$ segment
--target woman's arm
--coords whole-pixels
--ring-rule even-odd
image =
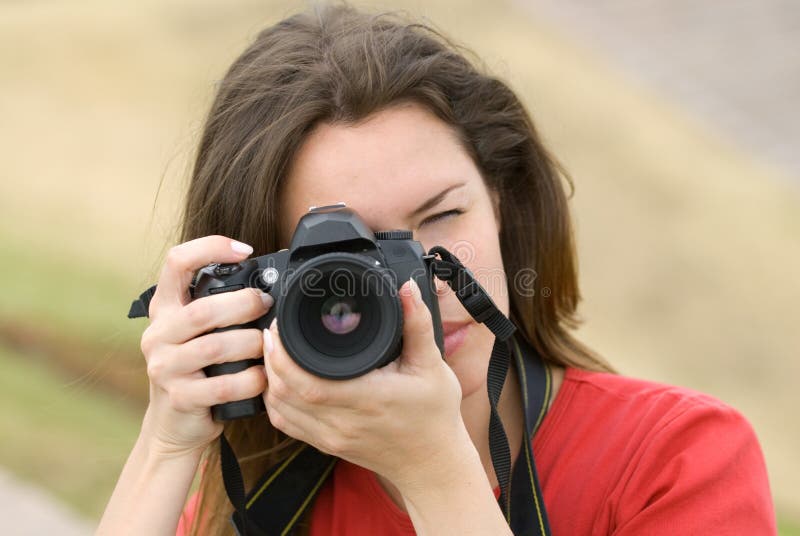
[[[187,290],[195,271],[212,262],[239,262],[253,252],[251,247],[221,236],[213,235],[196,239],[172,248],[168,254],[154,295],[149,305],[150,324],[142,335],[141,344],[150,384],[150,400],[139,437],[129,457],[98,528],[98,534],[137,534],[174,536],[183,505],[203,451],[223,431],[223,424],[212,419],[210,408],[215,405],[260,396],[267,385],[263,367],[253,366],[239,372],[208,377],[202,370],[209,365],[237,361],[259,355],[263,336],[257,329],[242,329],[213,332],[214,328],[244,324],[264,315],[274,301],[269,295],[248,288],[191,301]]]
[[[202,454],[202,447],[190,452],[172,453],[161,447],[152,437],[145,424],[126,463],[95,534],[102,535],[144,534],[175,536],[179,519]]]
[[[498,506],[497,501],[477,451],[465,431],[466,442],[453,442],[453,448],[444,453],[440,460],[432,458],[426,466],[425,477],[418,485],[408,484],[401,489],[406,508],[418,535],[450,534],[469,535],[512,535],[511,531]]]

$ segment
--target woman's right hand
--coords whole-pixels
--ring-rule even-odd
[[[196,239],[170,248],[149,307],[150,324],[141,337],[141,349],[145,357],[150,385],[150,402],[143,422],[142,431],[151,446],[166,455],[178,455],[204,448],[222,432],[223,424],[212,419],[210,406],[260,396],[266,388],[266,378],[263,366],[252,366],[238,373],[207,377],[202,369],[208,365],[262,356],[263,333],[257,329],[237,329],[215,333],[207,333],[216,328],[247,323],[266,314],[273,302],[271,296],[253,288],[214,295],[191,301],[188,288],[194,273],[211,262],[227,263],[240,262],[252,253],[251,247],[226,237],[213,235]]]

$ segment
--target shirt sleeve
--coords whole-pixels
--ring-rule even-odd
[[[176,536],[188,536],[190,530],[193,522],[197,514],[197,508],[199,500],[199,492],[194,492],[190,497],[180,517],[176,532]]]
[[[720,536],[738,534],[776,534],[776,522],[763,454],[752,427],[742,415],[732,408],[709,397],[691,401],[667,414],[640,449],[636,460],[631,460],[629,475],[618,489],[614,536],[693,534],[714,534]]]

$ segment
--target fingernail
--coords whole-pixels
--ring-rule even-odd
[[[269,328],[270,330],[274,328],[276,326],[277,318],[276,316],[272,321]]]
[[[259,290],[260,294],[260,297],[265,308],[268,309],[274,304],[274,298],[268,293]]]
[[[410,280],[410,286],[415,305],[418,306],[422,305],[422,298],[420,289],[415,281],[412,277]]]
[[[272,353],[274,347],[271,332],[267,329],[263,329],[264,336],[263,334],[264,340],[264,344],[267,354]]]
[[[249,255],[253,253],[253,247],[247,244],[235,240],[231,240],[231,247],[234,252],[241,254]]]

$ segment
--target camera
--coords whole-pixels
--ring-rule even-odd
[[[230,264],[211,264],[198,271],[189,290],[193,299],[250,287],[260,289],[274,297],[274,304],[266,314],[250,323],[222,328],[215,331],[245,328],[265,329],[276,317],[282,342],[288,353],[299,366],[320,377],[341,380],[357,377],[397,359],[402,349],[403,312],[397,291],[409,278],[413,278],[420,288],[423,301],[431,312],[435,342],[444,355],[443,335],[430,258],[409,230],[392,230],[372,232],[355,211],[341,203],[322,207],[311,207],[298,223],[288,249]],[[263,399],[258,397],[211,407],[214,420],[228,420],[255,415],[264,411]],[[261,357],[241,361],[211,365],[203,369],[208,376],[234,373],[263,362]]]

